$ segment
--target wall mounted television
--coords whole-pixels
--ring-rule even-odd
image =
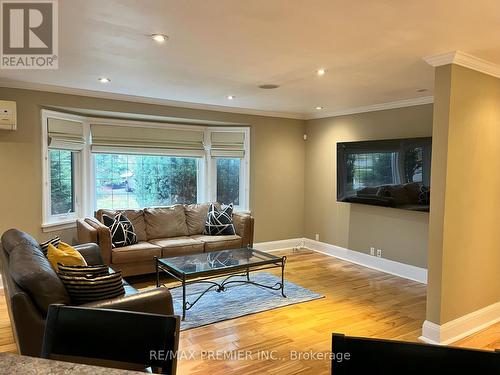
[[[430,181],[432,142],[432,137],[418,138],[394,139],[337,143],[337,201],[397,208],[418,211],[429,211],[430,199]]]

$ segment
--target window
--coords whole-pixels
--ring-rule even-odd
[[[74,175],[74,157],[73,152],[66,150],[49,150],[50,176],[50,209],[51,215],[58,215],[67,214],[75,212]]]
[[[42,229],[47,230],[58,230],[74,226],[76,218],[82,215],[85,201],[82,201],[82,184],[85,173],[85,158],[83,157],[85,146],[84,127],[83,118],[79,116],[64,114],[46,110],[42,110],[42,139],[47,139],[42,148],[42,154],[45,161],[42,168],[43,184]]]
[[[241,159],[237,158],[216,158],[216,176],[217,181],[216,185],[217,193],[217,202],[229,204],[229,203],[234,203],[235,207],[240,205],[240,175]]]
[[[247,210],[249,199],[249,153],[250,129],[246,127],[185,125],[84,117],[43,109],[42,114],[42,139],[47,141],[42,145],[43,169],[43,210],[42,227],[44,231],[59,230],[75,226],[75,219],[90,216],[98,209],[137,209],[150,206],[163,206],[177,204],[190,204],[216,201],[227,204],[234,203],[236,210]]]
[[[347,164],[351,166],[350,174],[352,174],[350,181],[352,181],[352,190],[356,190],[368,186],[374,186],[399,183],[400,180],[398,166],[398,152],[378,152],[376,153],[357,153],[347,154]]]
[[[144,155],[94,154],[95,183],[94,187],[95,195],[95,207],[113,209],[134,208],[178,204],[189,204],[197,202],[198,186],[198,172],[199,162],[198,158]]]
[[[403,170],[404,176],[401,176],[400,159],[401,152],[350,153],[346,154],[346,162],[348,166],[348,181],[352,181],[352,189],[354,190],[368,186],[390,185],[395,184],[418,182],[423,182],[422,166],[423,164],[423,147],[413,147],[404,151],[403,166]]]

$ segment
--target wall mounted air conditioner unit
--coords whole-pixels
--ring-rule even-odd
[[[17,126],[16,102],[12,101],[4,101],[0,100],[0,130],[10,130],[12,131],[16,130]]]

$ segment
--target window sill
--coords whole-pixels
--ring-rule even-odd
[[[63,230],[66,229],[71,229],[76,227],[76,219],[69,219],[71,220],[66,220],[54,222],[44,223],[41,226],[44,233]]]

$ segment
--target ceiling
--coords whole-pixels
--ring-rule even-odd
[[[59,70],[0,70],[2,81],[12,80],[79,89],[110,92],[152,98],[263,111],[295,117],[313,117],[357,107],[409,99],[433,96],[433,69],[421,57],[459,50],[500,65],[500,0],[376,0],[345,1],[335,0],[101,0],[59,0]],[[160,45],[147,37],[153,33],[167,33],[171,39]],[[262,90],[256,86],[269,83],[281,85],[277,90]],[[112,82],[103,85],[97,79],[102,76],[109,77]],[[315,73],[318,68],[327,68],[327,73],[320,77]],[[235,95],[235,100],[228,100],[227,95]],[[324,107],[321,111],[315,110],[316,105]]]

